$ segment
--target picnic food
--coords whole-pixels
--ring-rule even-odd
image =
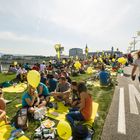
[[[52,121],[48,119],[47,120],[43,122],[43,124],[46,128],[50,128],[54,126],[55,125],[54,121]]]

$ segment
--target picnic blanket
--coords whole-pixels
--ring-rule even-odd
[[[5,88],[3,88],[2,91],[8,93],[19,93],[24,92],[27,88],[27,84],[23,83],[21,83],[14,86],[12,86]]]
[[[48,110],[50,111],[47,111],[46,116],[47,116],[53,119],[61,121],[59,120],[65,120],[65,115],[69,112],[68,107],[64,106],[65,105],[61,102],[58,102],[58,109],[56,110],[53,108]],[[87,122],[93,123],[95,119],[99,104],[95,102],[92,102],[93,107],[91,120]]]
[[[5,125],[5,122],[4,121],[0,121],[0,140],[8,140],[8,138],[10,137],[11,131],[14,129],[9,125]]]
[[[4,121],[0,121],[0,140],[8,140],[10,138],[12,130],[16,129],[10,125],[6,125]],[[19,140],[30,140],[25,136],[24,135],[18,138],[16,139]]]

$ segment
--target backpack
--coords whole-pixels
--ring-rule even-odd
[[[82,140],[88,136],[88,128],[86,126],[82,125],[78,125],[74,127],[73,130],[73,140]]]
[[[92,140],[94,134],[94,130],[93,129],[89,129],[87,126],[80,124],[76,126],[73,128],[73,132],[72,136],[73,134],[73,139],[71,140]]]
[[[28,129],[28,112],[27,108],[21,108],[17,113],[15,117],[15,127],[18,128],[22,128],[20,129],[24,130]]]

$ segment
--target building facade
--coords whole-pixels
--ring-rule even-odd
[[[72,57],[70,56],[74,57],[78,56],[78,58],[83,58],[84,57],[83,50],[84,49],[78,48],[73,48],[69,50],[69,56]]]

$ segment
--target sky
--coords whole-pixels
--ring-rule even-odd
[[[69,48],[80,48],[84,49],[87,43],[90,52],[95,51],[110,50],[113,45],[115,49],[119,48],[119,50],[126,52],[130,42],[133,41],[132,37],[135,36],[137,31],[140,31],[140,12],[139,8],[140,4],[140,0],[0,0],[0,52],[14,54],[26,54],[52,56],[56,55],[54,45],[60,43],[65,49],[64,54],[68,54]],[[136,48],[140,48],[140,43],[136,43]]]

